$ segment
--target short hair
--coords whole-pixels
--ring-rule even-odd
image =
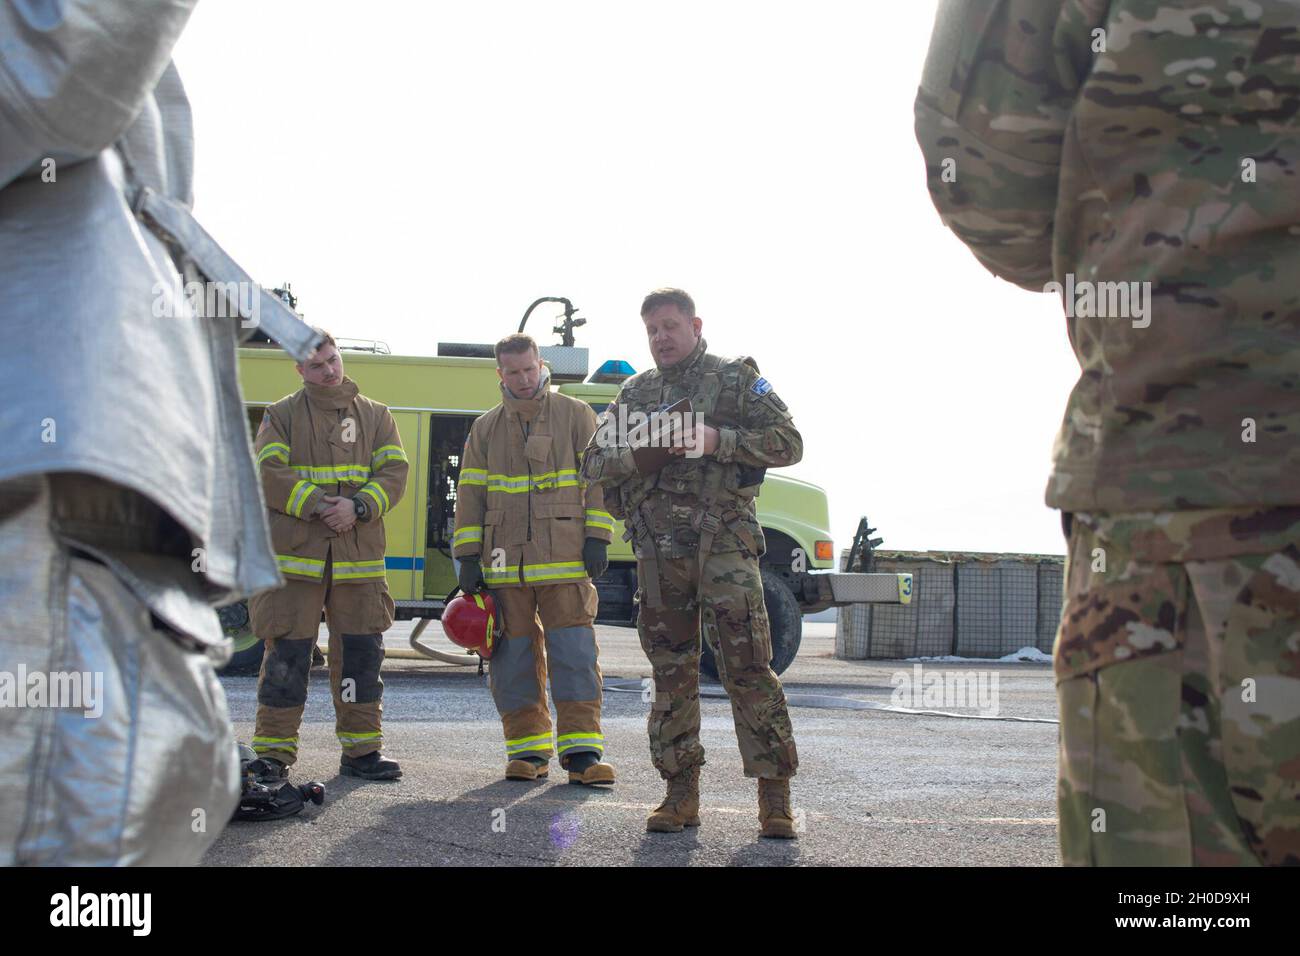
[[[327,345],[337,348],[337,343],[331,334],[320,328],[316,327],[312,327],[313,332],[323,339],[316,347],[312,354],[319,350]],[[308,356],[308,358],[298,364],[306,364],[306,361],[312,356]]]
[[[695,304],[691,296],[682,289],[674,288],[662,288],[653,291],[646,296],[641,307],[640,314],[643,318],[652,311],[663,306],[675,306],[686,318],[691,319],[696,318]]]
[[[494,347],[494,354],[499,366],[500,358],[502,354],[519,354],[530,350],[538,354],[540,359],[540,351],[534,339],[529,335],[522,333],[512,333],[499,340]]]

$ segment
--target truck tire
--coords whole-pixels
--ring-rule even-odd
[[[768,614],[773,650],[771,668],[778,675],[784,672],[794,660],[800,647],[802,632],[802,613],[794,595],[777,574],[763,568],[761,572],[764,595],[764,603]],[[701,676],[718,682],[719,676],[713,656],[706,643],[702,641],[700,662]]]
[[[224,676],[255,676],[259,674],[264,652],[264,642],[253,634],[246,601],[217,609],[224,634],[234,642],[234,652],[228,663],[218,673]]]

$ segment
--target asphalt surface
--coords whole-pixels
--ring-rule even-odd
[[[643,820],[663,796],[663,785],[649,761],[645,730],[648,705],[638,691],[605,691],[606,758],[618,768],[618,783],[606,791],[572,785],[554,760],[548,783],[505,782],[501,728],[485,680],[471,668],[420,661],[390,661],[384,666],[385,754],[400,761],[405,775],[396,782],[366,782],[340,776],[326,670],[314,669],[294,781],[315,779],[327,784],[326,804],[281,821],[231,824],[204,859],[206,865],[1031,865],[1057,866],[1055,788],[1056,724],[926,716],[881,711],[791,707],[801,763],[791,789],[801,838],[794,842],[759,839],[755,781],[743,777],[729,705],[723,698],[702,700],[702,738],[708,757],[702,775],[702,827],[679,834],[647,834]],[[914,662],[834,660],[834,624],[806,624],[801,653],[782,679],[793,702],[812,694],[889,704],[902,675],[915,676]],[[997,680],[999,715],[1054,720],[1056,711],[1050,664],[925,662],[923,673]],[[598,635],[606,684],[648,677],[651,671],[632,629],[601,626]],[[228,677],[223,680],[237,733],[245,743],[253,735],[256,678]],[[406,647],[407,622],[389,631],[388,646]],[[936,709],[974,713],[975,700],[959,701]],[[424,637],[435,646],[444,641],[435,621]]]

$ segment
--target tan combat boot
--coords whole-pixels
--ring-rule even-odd
[[[665,800],[647,818],[647,832],[681,832],[684,827],[695,827],[700,825],[699,810],[699,782],[700,768],[696,766],[669,779]]]
[[[797,839],[791,807],[789,779],[776,779],[758,778],[759,812],[762,837],[789,839]]]

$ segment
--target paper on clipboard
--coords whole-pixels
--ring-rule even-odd
[[[650,413],[649,420],[628,431],[627,441],[639,473],[643,475],[652,474],[677,457],[671,453],[674,436],[674,427],[681,428],[683,422],[689,422],[692,409],[690,399],[682,399],[660,411]]]

